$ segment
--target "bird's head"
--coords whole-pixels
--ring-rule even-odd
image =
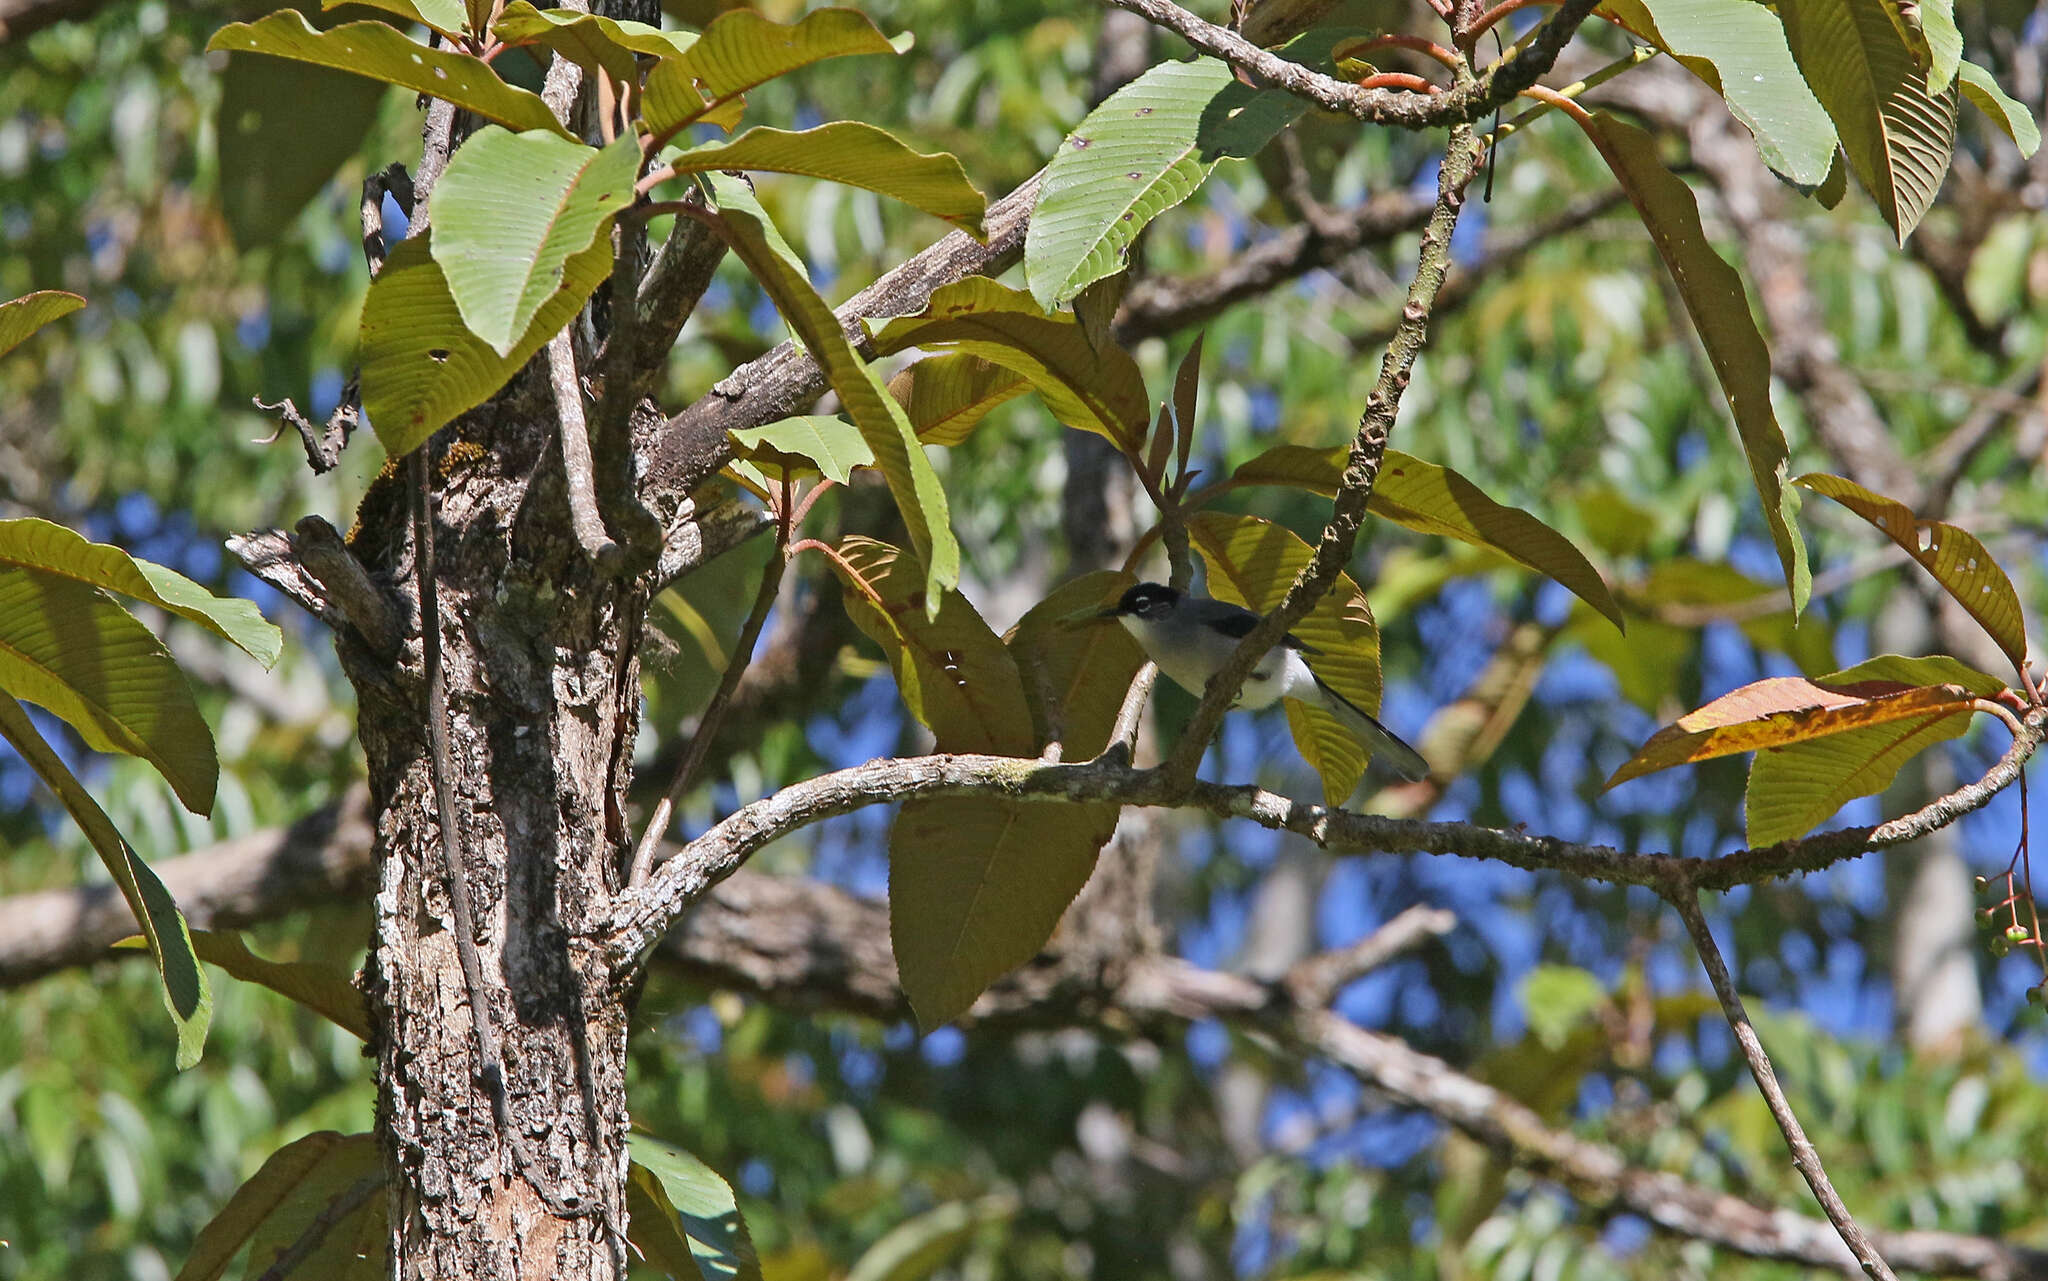
[[[1169,613],[1181,599],[1182,593],[1171,586],[1145,581],[1129,588],[1121,597],[1115,606],[1103,611],[1099,616],[1103,618],[1137,617],[1143,619],[1158,619]]]

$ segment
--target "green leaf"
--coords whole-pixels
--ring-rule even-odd
[[[642,114],[656,141],[663,141],[685,126],[703,120],[730,128],[738,119],[741,95],[762,83],[822,60],[847,55],[897,52],[897,46],[882,35],[865,15],[844,7],[814,10],[793,27],[775,23],[750,9],[733,9],[707,24],[700,39],[681,57],[664,60],[649,73],[642,99]]]
[[[717,170],[763,171],[803,175],[874,191],[960,227],[977,240],[986,240],[982,222],[987,201],[966,177],[957,159],[949,153],[926,154],[917,152],[886,131],[864,123],[843,120],[800,132],[755,127],[730,142],[710,142],[669,157],[678,174]]]
[[[1722,96],[1732,114],[1749,130],[1764,162],[1792,183],[1809,190],[1820,186],[1828,176],[1837,145],[1835,128],[1791,56],[1783,24],[1772,10],[1751,0],[1603,0],[1599,10],[1650,44],[1667,52]]]
[[[1020,1204],[1014,1195],[996,1194],[971,1202],[952,1202],[913,1216],[891,1228],[861,1255],[846,1276],[846,1281],[924,1281],[949,1264],[985,1225],[1007,1221],[1016,1215]]]
[[[278,1255],[296,1245],[319,1216],[334,1214],[337,1203],[358,1193],[366,1181],[377,1189],[346,1215],[334,1222],[316,1249],[283,1276],[305,1278],[310,1281],[383,1275],[389,1249],[381,1235],[370,1238],[375,1253],[367,1260],[359,1258],[366,1225],[384,1222],[389,1199],[382,1189],[384,1177],[382,1157],[374,1135],[363,1133],[343,1137],[329,1145],[298,1177],[289,1179],[286,1193],[250,1230],[245,1277],[258,1278],[277,1262]]]
[[[1061,585],[1024,615],[1005,638],[1030,705],[1036,745],[1041,746],[1058,737],[1063,747],[1062,760],[1090,760],[1106,749],[1119,708],[1146,656],[1126,630],[1111,619],[1075,625],[1071,620],[1082,609],[1110,607],[1137,579],[1125,572],[1100,571],[1079,576]]]
[[[1189,520],[1190,539],[1207,566],[1210,595],[1264,613],[1277,608],[1296,576],[1314,555],[1311,546],[1283,527],[1256,517],[1202,511]],[[1378,631],[1364,593],[1349,575],[1340,575],[1332,588],[1293,629],[1294,635],[1318,652],[1309,659],[1314,672],[1333,689],[1367,714],[1377,713],[1382,695]],[[1355,790],[1367,756],[1337,718],[1320,707],[1288,701],[1289,723],[1302,756],[1317,768],[1328,804],[1341,804]]]
[[[1025,376],[1042,397],[1055,418],[1067,426],[1103,435],[1128,455],[1141,445],[1150,421],[1150,405],[1141,373],[1129,353],[1114,344],[1090,345],[1079,323],[1071,315],[1049,316],[1026,294],[983,277],[970,277],[934,291],[922,313],[890,320],[873,336],[876,355],[885,356],[911,347],[938,348],[979,356]]]
[[[1981,237],[1970,257],[1964,279],[1964,293],[1974,313],[1987,324],[1998,325],[2017,313],[2028,297],[2030,269],[2043,231],[2039,220],[2032,212],[2019,212],[1999,220]]]
[[[219,154],[219,204],[236,246],[244,250],[273,243],[289,229],[299,212],[362,145],[388,86],[344,71],[271,57],[238,54],[228,57],[216,119]],[[319,103],[318,111],[306,110],[309,102]]]
[[[611,245],[604,237],[563,263],[563,286],[544,302],[518,343],[503,357],[467,327],[431,248],[432,230],[394,245],[382,271],[371,284],[363,308],[360,351],[362,404],[373,428],[391,458],[403,457],[451,419],[489,398],[571,319],[611,269]]]
[[[198,958],[223,969],[235,978],[270,989],[314,1011],[367,1043],[371,1035],[369,1018],[362,994],[347,974],[324,965],[307,962],[278,962],[255,955],[236,931],[193,931],[191,936]]]
[[[545,130],[569,136],[539,96],[505,83],[489,65],[470,55],[421,45],[385,23],[374,21],[347,23],[324,32],[314,29],[296,10],[281,10],[253,23],[232,23],[218,30],[207,45],[208,51],[264,54],[342,71],[446,100],[463,109],[514,130]]]
[[[902,406],[919,440],[927,445],[957,445],[966,438],[988,412],[1029,389],[1024,375],[971,353],[956,353],[917,360],[889,379],[887,390]]]
[[[1571,542],[1528,513],[1496,503],[1469,480],[1453,470],[1388,449],[1370,501],[1372,513],[1419,532],[1452,538],[1498,551],[1522,565],[1559,582],[1625,631],[1622,613],[1598,571]],[[1281,444],[1240,466],[1232,475],[1232,484],[1280,484],[1332,497],[1340,487],[1349,452],[1346,446],[1323,449]]]
[[[729,245],[772,298],[780,312],[826,374],[843,407],[869,445],[904,518],[914,548],[926,570],[925,591],[928,608],[935,611],[944,592],[959,580],[959,548],[951,530],[946,495],[902,408],[887,393],[874,371],[860,358],[832,310],[812,286],[801,264],[743,181],[709,173],[719,205],[719,217]]]
[[[1745,799],[1746,836],[1751,846],[1765,846],[1806,834],[1854,798],[1884,791],[1907,761],[1940,742],[1960,737],[1970,728],[1971,712],[1963,710],[1905,719],[1759,751],[1752,764]]]
[[[642,1133],[628,1135],[631,1162],[628,1179],[629,1236],[653,1264],[672,1277],[690,1281],[763,1281],[756,1250],[728,1182],[693,1155]]]
[[[2023,158],[2031,158],[2041,144],[2041,134],[2038,124],[2025,106],[2005,93],[1989,72],[1974,63],[1964,61],[1959,64],[1957,76],[1963,95],[2003,130],[2015,143]]]
[[[214,1281],[223,1274],[248,1243],[254,1230],[291,1200],[339,1146],[372,1139],[369,1134],[346,1137],[334,1131],[316,1131],[273,1151],[254,1175],[240,1185],[223,1208],[203,1227],[175,1281]]]
[[[323,0],[322,11],[362,5],[393,14],[426,26],[452,41],[461,39],[468,22],[468,14],[463,0]]]
[[[1993,699],[2006,692],[2005,683],[1949,655],[1909,656],[1882,654],[1819,678],[1820,683],[1849,684],[1871,681],[1888,681],[1913,686],[1956,685],[1982,698]]]
[[[962,594],[948,588],[934,610],[927,605],[923,580],[899,548],[855,535],[844,540],[831,559],[845,589],[846,608],[855,623],[884,650],[907,708],[936,735],[940,751],[1027,756],[1034,754],[1031,714],[1012,655]]]
[[[1227,63],[1207,58],[1156,65],[1098,105],[1064,141],[1047,166],[1027,233],[1024,268],[1031,294],[1047,312],[1068,302],[1086,286],[1121,269],[1134,238],[1151,220],[1188,198],[1223,156],[1250,156],[1306,110],[1305,102],[1281,90],[1255,90],[1237,81]]]
[[[1740,277],[1712,248],[1701,225],[1697,203],[1689,187],[1662,165],[1650,135],[1605,113],[1595,113],[1589,128],[1645,225],[1680,294],[1729,403],[1789,588],[1795,617],[1804,609],[1812,589],[1806,549],[1795,523],[1799,505],[1797,494],[1786,485],[1789,452],[1770,402],[1770,355],[1750,310]]]
[[[167,568],[130,555],[116,546],[91,542],[71,529],[35,518],[0,520],[0,566],[9,565],[55,574],[152,604],[199,624],[242,649],[268,669],[281,653],[282,632],[263,618],[253,602],[236,598],[218,598],[190,579]]]
[[[1547,964],[1533,967],[1518,987],[1529,1029],[1539,1042],[1553,1051],[1562,1048],[1576,1026],[1608,1001],[1606,989],[1597,976],[1579,967]]]
[[[0,734],[52,790],[92,844],[123,895],[142,930],[163,985],[165,1003],[177,1030],[176,1065],[181,1071],[195,1065],[201,1056],[212,1009],[210,990],[194,952],[186,922],[159,878],[135,853],[104,812],[39,733],[25,710],[10,698],[0,697]]]
[[[1943,93],[1959,72],[1963,42],[1954,17],[1954,0],[1921,0],[1917,10],[1920,20],[1922,36],[1929,52],[1927,92],[1937,95]]]
[[[2012,583],[1981,541],[1965,530],[1945,522],[1922,520],[1903,504],[1873,492],[1844,478],[1821,473],[1808,473],[1792,483],[1835,500],[1882,531],[1917,562],[1969,613],[2018,668],[2025,668],[2027,645],[2020,603]]]
[[[86,305],[85,299],[75,294],[53,289],[33,292],[0,304],[0,357],[4,355],[45,325]]]
[[[840,484],[846,484],[854,467],[873,465],[873,453],[858,428],[840,418],[829,416],[801,416],[784,419],[757,428],[732,430],[730,434],[740,455],[760,466],[773,466],[787,471],[803,464]]]
[[[155,635],[100,590],[71,578],[27,568],[0,567],[0,701],[9,706],[16,697],[39,705],[72,726],[92,750],[133,755],[148,761],[169,781],[182,803],[196,813],[210,814],[218,772],[211,734],[182,673]]]
[[[615,81],[636,86],[639,82],[638,55],[665,58],[680,56],[698,39],[691,33],[666,31],[644,23],[563,9],[538,9],[526,0],[513,0],[491,29],[498,39],[510,45],[538,45],[551,50],[588,71],[602,70]]]
[[[933,1028],[964,1013],[989,983],[1036,955],[1051,936],[1065,910],[1092,873],[1098,853],[1115,831],[1120,807],[1112,803],[1033,802],[971,797],[906,802],[890,834],[890,904],[891,938],[902,986],[922,1028]]]
[[[632,202],[640,154],[637,139],[628,134],[602,150],[540,131],[516,134],[488,125],[460,146],[431,197],[431,250],[466,326],[502,357],[508,355],[532,325],[541,307],[564,288],[565,264],[608,235],[614,215]]]
[[[1803,0],[1781,7],[1790,46],[1803,75],[1832,118],[1853,172],[1874,200],[1901,244],[1929,207],[1946,174],[1953,149],[1958,96],[1953,87],[1938,93],[1931,91],[1928,74],[1901,37],[1882,3],[1865,0]]]

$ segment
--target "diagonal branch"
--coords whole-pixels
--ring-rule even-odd
[[[1817,1150],[1805,1134],[1782,1089],[1699,906],[1696,893],[1683,891],[1667,896],[1687,927],[1748,1067],[1789,1148],[1793,1162],[1864,1273],[1875,1281],[1896,1281],[1894,1274],[1850,1213],[1826,1175]]]

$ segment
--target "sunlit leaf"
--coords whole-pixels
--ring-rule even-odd
[[[1952,85],[1938,93],[1931,89],[1928,72],[1902,38],[1883,4],[1866,0],[1803,0],[1780,7],[1791,49],[1804,76],[1834,122],[1852,170],[1902,243],[1929,207],[1946,174],[1953,149],[1959,95]]]
[[[1723,97],[1731,113],[1750,131],[1762,159],[1775,171],[1802,188],[1816,188],[1827,178],[1836,150],[1836,129],[1792,59],[1783,25],[1773,10],[1752,0],[1604,0],[1598,9],[1646,42],[1669,53]]]
[[[1973,63],[1964,60],[1958,67],[1957,78],[1962,94],[2006,133],[2017,146],[2023,158],[2031,158],[2040,146],[2041,136],[2039,125],[2025,106],[2005,93],[1989,72]]]
[[[1030,384],[1022,374],[969,352],[927,357],[914,362],[889,379],[887,390],[902,406],[919,440],[925,444],[951,446],[961,443],[990,411],[1027,390]]]
[[[902,986],[922,1027],[932,1028],[965,1012],[988,984],[1040,952],[1066,908],[1091,875],[1098,853],[1116,830],[1119,808],[1116,804],[1017,801],[971,797],[908,802],[897,817],[890,834],[890,912],[892,941]]]
[[[365,413],[388,454],[395,458],[407,454],[453,418],[489,398],[567,323],[611,270],[610,240],[602,237],[563,263],[562,286],[543,303],[519,341],[503,356],[466,326],[439,263],[431,255],[432,230],[394,245],[364,302],[361,332],[361,390]]]
[[[504,82],[488,64],[471,55],[422,45],[387,24],[376,21],[347,23],[324,32],[314,29],[298,11],[285,8],[253,23],[231,23],[217,31],[207,45],[209,51],[264,54],[339,70],[439,98],[513,130],[545,130],[570,136],[539,96]]]
[[[1025,275],[1032,295],[1047,312],[1066,303],[1088,285],[1121,269],[1132,241],[1151,220],[1189,197],[1222,157],[1251,155],[1306,110],[1304,101],[1281,90],[1257,90],[1238,82],[1228,64],[1211,57],[1157,64],[1100,104],[1066,138],[1046,168],[1026,238]]]
[[[1034,755],[1031,715],[1012,655],[963,595],[947,589],[936,611],[927,608],[923,577],[898,548],[856,535],[843,541],[832,563],[845,589],[846,606],[855,623],[884,650],[908,709],[935,734],[941,751]]]
[[[631,85],[639,83],[638,56],[676,57],[691,47],[698,38],[692,33],[664,30],[639,22],[561,8],[539,9],[526,0],[512,0],[493,26],[493,35],[510,45],[534,44],[554,51],[587,71],[602,70],[615,81]]]
[[[40,734],[24,709],[10,698],[0,697],[0,738],[7,742],[56,795],[87,837],[120,890],[142,930],[161,980],[166,1005],[177,1031],[176,1065],[181,1071],[197,1063],[201,1055],[212,1010],[210,989],[194,951],[186,921],[159,878],[135,853],[105,813]]]
[[[664,60],[649,73],[642,100],[643,117],[656,140],[665,140],[686,125],[702,120],[730,129],[738,119],[741,95],[762,83],[822,60],[848,55],[898,52],[898,47],[879,32],[865,15],[845,7],[814,10],[793,26],[777,24],[751,9],[735,9],[717,17],[683,56]]]
[[[1652,238],[1708,354],[1735,421],[1790,592],[1795,617],[1804,609],[1812,589],[1806,548],[1796,525],[1799,498],[1786,484],[1789,452],[1770,399],[1770,358],[1738,275],[1712,248],[1701,225],[1697,202],[1689,187],[1663,166],[1651,135],[1606,113],[1596,113],[1589,128]]]
[[[854,467],[872,465],[874,455],[857,427],[837,417],[811,415],[783,419],[757,428],[733,430],[730,434],[741,456],[757,464],[787,470],[803,464],[838,483],[846,484]]]
[[[1837,501],[1879,529],[1921,565],[1976,621],[2018,667],[2025,666],[2027,645],[2019,599],[2012,583],[1981,541],[1965,530],[1945,522],[1919,519],[1908,507],[1846,479],[1822,473],[1808,473],[1792,483]]]
[[[629,1134],[628,1211],[629,1237],[651,1264],[681,1281],[763,1281],[756,1249],[730,1186],[717,1172],[690,1153],[641,1133]]]
[[[870,190],[954,224],[978,239],[985,239],[982,221],[987,202],[950,153],[921,154],[884,130],[861,122],[838,121],[798,133],[766,127],[751,129],[731,141],[706,143],[667,158],[679,174],[716,170],[760,171],[798,174]]]
[[[0,304],[0,355],[4,355],[45,325],[86,305],[85,299],[75,294],[53,289],[33,292]]]
[[[461,39],[469,19],[464,0],[322,0],[322,12],[340,8],[350,8],[362,5],[392,14],[426,26],[451,40]]]
[[[637,139],[629,135],[600,150],[540,131],[516,134],[488,125],[469,138],[454,155],[432,195],[432,252],[465,324],[501,357],[509,355],[533,324],[543,305],[566,287],[567,263],[607,237],[614,215],[632,202],[640,154]]]
[[[942,593],[959,580],[959,549],[951,529],[946,495],[904,412],[850,342],[832,310],[812,286],[802,265],[742,180],[711,174],[728,243],[764,288],[822,370],[875,457],[908,528],[912,545],[926,570],[924,590],[929,609],[937,610]]]
[[[1813,681],[1800,677],[1770,677],[1739,688],[1685,715],[1650,738],[1605,784],[1607,788],[1672,766],[1826,737],[1869,726],[1969,711],[1978,696],[1969,689],[1949,685],[1913,686],[1894,680]]]
[[[1149,401],[1137,363],[1120,346],[1091,346],[1077,321],[1069,315],[1049,316],[1026,294],[982,277],[970,277],[935,291],[922,313],[888,320],[874,335],[876,355],[888,355],[912,347],[937,348],[979,356],[1025,376],[1057,419],[1068,426],[1101,434],[1128,454],[1140,445],[1150,420]]]
[[[1525,566],[1562,584],[1622,629],[1624,618],[1600,574],[1570,541],[1528,513],[1496,503],[1469,480],[1453,470],[1388,449],[1368,507],[1376,515],[1422,533],[1448,537],[1496,550]],[[1346,445],[1325,449],[1280,444],[1240,466],[1232,475],[1233,484],[1285,484],[1327,496],[1335,496],[1350,453]]]
[[[160,641],[146,627],[99,589],[73,578],[0,563],[0,704],[19,698],[37,704],[69,724],[92,750],[137,756],[149,762],[168,780],[182,803],[197,814],[211,813],[218,770],[211,733],[184,677]]]

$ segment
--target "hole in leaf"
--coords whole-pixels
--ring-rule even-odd
[[[426,354],[428,358],[436,363],[444,363],[450,358],[452,353],[447,349],[436,348],[428,350]]]

